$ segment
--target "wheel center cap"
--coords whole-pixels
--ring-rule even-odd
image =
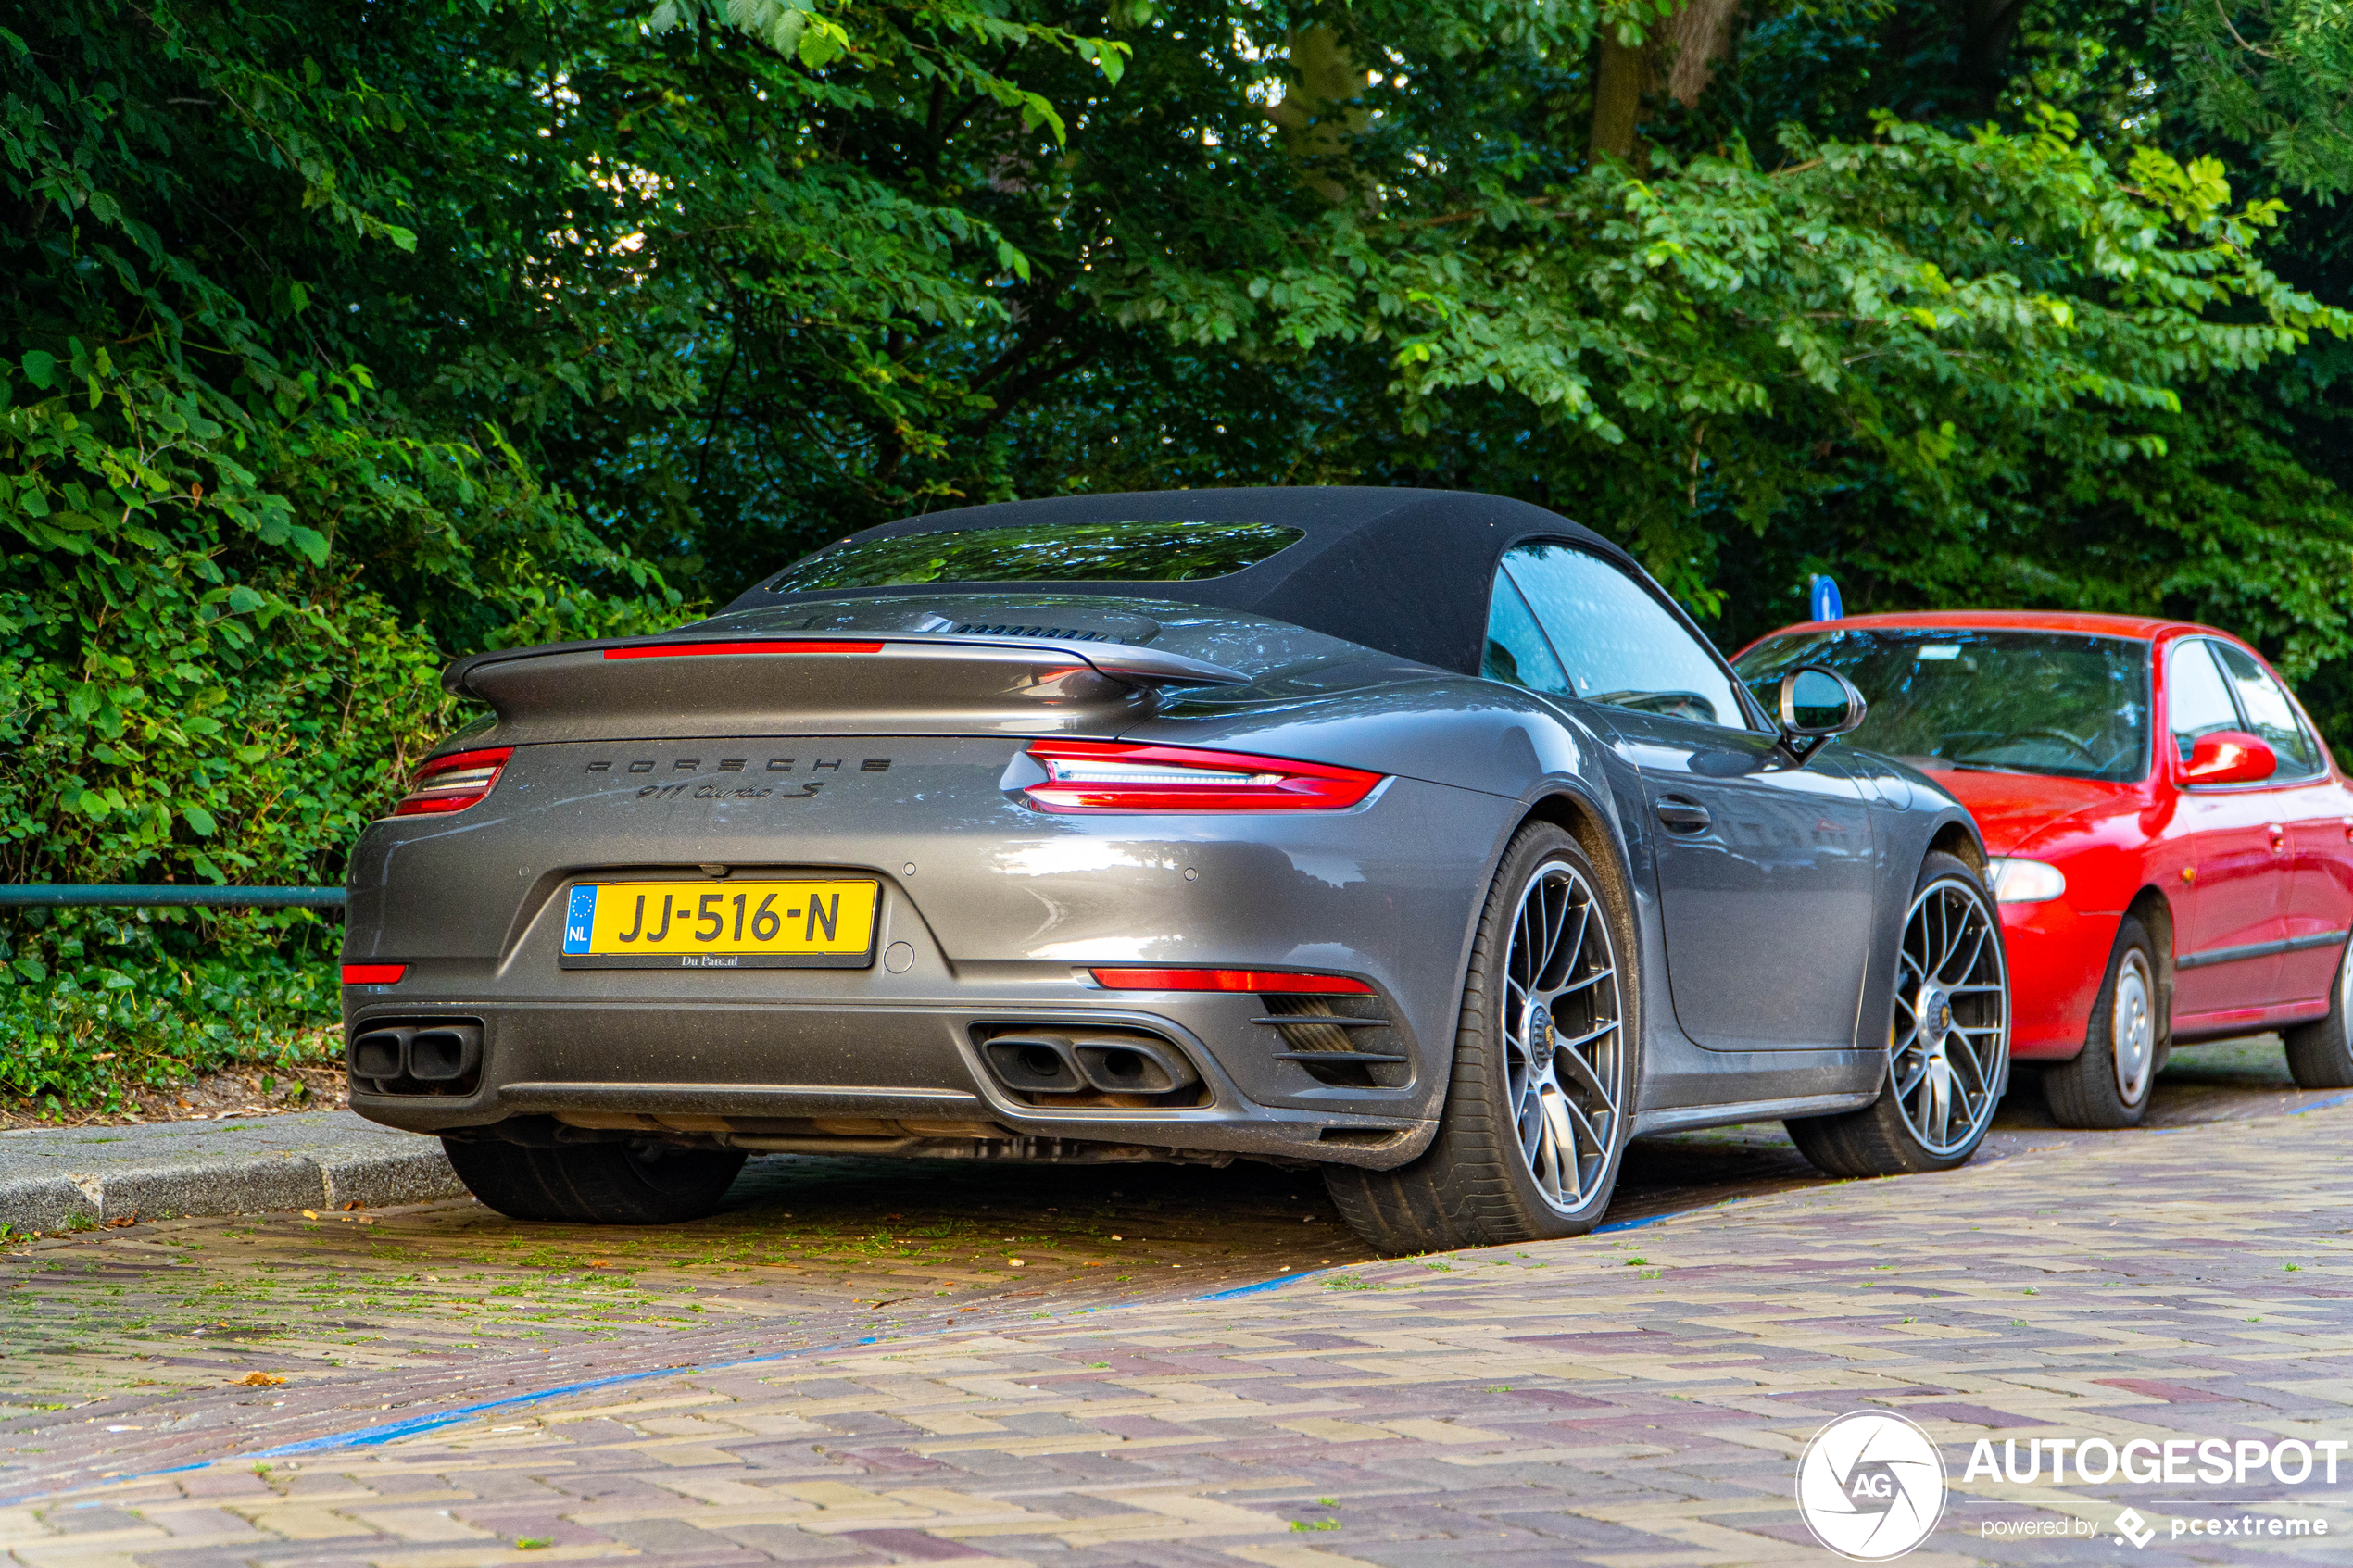
[[[1934,987],[1923,987],[1918,998],[1917,1015],[1921,1035],[1931,1043],[1941,1044],[1953,1027],[1953,1011],[1949,997]]]
[[[1529,1035],[1531,1047],[1538,1050],[1549,1050],[1554,1046],[1554,1024],[1548,1008],[1541,1003],[1533,1010],[1529,1023]]]

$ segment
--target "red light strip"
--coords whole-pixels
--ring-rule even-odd
[[[716,642],[610,648],[602,653],[607,660],[718,655],[760,655],[810,653],[829,654],[868,654],[879,652],[885,645],[880,641],[776,641]]]
[[[341,965],[341,982],[345,985],[386,985],[397,983],[405,976],[406,963],[345,964]]]
[[[420,766],[417,782],[418,787],[423,787],[438,775],[461,769],[488,768],[501,765],[511,758],[512,747],[496,747],[451,753],[429,759]]]
[[[1047,770],[1049,779],[1022,788],[1032,806],[1054,812],[1140,813],[1343,809],[1362,802],[1383,780],[1379,773],[1326,764],[1228,752],[1133,743],[1042,739],[1030,745],[1027,755]]]
[[[1089,971],[1097,983],[1109,989],[1202,991],[1207,992],[1371,995],[1375,989],[1362,981],[1338,976],[1286,972],[1189,968],[1097,968]]]

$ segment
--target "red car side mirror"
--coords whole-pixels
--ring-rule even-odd
[[[2219,785],[2258,783],[2269,778],[2277,771],[2277,756],[2266,742],[2252,734],[2236,731],[2217,731],[2196,737],[2190,759],[2183,770],[2183,783],[2191,785]]]

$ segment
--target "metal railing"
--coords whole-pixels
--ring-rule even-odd
[[[346,891],[340,887],[294,886],[260,887],[140,884],[0,884],[0,907],[168,907],[182,906],[279,908],[285,907],[343,907]]]

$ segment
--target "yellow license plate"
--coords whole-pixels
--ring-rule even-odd
[[[766,967],[863,967],[871,963],[879,884],[869,879],[670,883],[639,882],[576,884],[568,893],[560,962],[565,967],[752,968]]]

